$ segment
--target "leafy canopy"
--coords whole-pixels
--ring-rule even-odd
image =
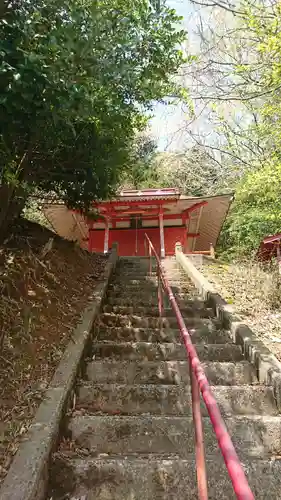
[[[155,139],[151,137],[146,133],[142,133],[137,136],[132,144],[130,161],[128,168],[125,172],[121,182],[123,189],[138,189],[149,186],[153,170],[152,163],[157,154],[157,143]]]
[[[147,119],[146,110],[151,108],[151,102],[170,96],[181,99],[181,91],[174,78],[184,61],[180,46],[186,34],[178,28],[180,19],[173,10],[161,5],[155,10],[147,0],[28,0],[19,0],[8,3],[0,20],[0,119],[1,123],[0,138],[0,192],[3,186],[23,187],[26,192],[35,189],[55,192],[71,206],[87,207],[92,199],[110,197],[124,168],[130,164],[131,144],[137,132],[144,129]]]
[[[143,159],[139,151],[139,162],[135,162],[136,167],[129,172],[136,188],[149,187],[176,187],[184,194],[194,196],[202,196],[215,194],[222,190],[224,179],[226,173],[222,167],[217,163],[206,153],[204,149],[198,146],[194,146],[182,152],[158,152],[154,149]],[[153,141],[146,143],[146,146],[153,145]]]
[[[224,248],[231,248],[235,254],[244,254],[256,251],[262,238],[269,234],[280,232],[281,220],[280,190],[281,184],[281,87],[280,83],[281,71],[281,5],[278,0],[241,0],[236,5],[238,12],[234,15],[230,27],[225,24],[221,50],[217,34],[214,45],[216,53],[210,56],[210,63],[216,70],[215,74],[218,78],[213,107],[213,125],[219,124],[216,130],[221,140],[217,146],[227,153],[229,170],[236,173],[236,197],[222,237]],[[225,8],[221,2],[215,2],[218,7]],[[222,109],[224,117],[219,115]]]
[[[224,237],[226,240],[227,245],[234,248],[234,253],[245,254],[256,250],[264,236],[280,232],[281,222],[281,200],[280,196],[281,188],[281,164],[275,161],[265,165],[261,168],[246,175],[238,187],[234,206],[226,227]]]

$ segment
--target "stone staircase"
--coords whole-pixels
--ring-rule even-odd
[[[157,305],[157,290],[155,273],[149,278],[147,258],[120,258],[108,291],[107,301],[94,329],[91,350],[86,360],[82,379],[79,380],[75,407],[70,417],[59,451],[54,456],[51,471],[50,499],[55,500],[71,499],[80,500],[139,500],[168,499],[189,500],[197,498],[194,438],[188,364],[174,315],[165,302],[165,315],[160,326]],[[172,258],[165,260],[163,264],[208,377],[256,499],[276,500],[281,498],[281,420],[278,414],[271,387],[259,385],[251,365],[244,360],[239,346],[233,344],[227,331],[223,330],[219,321],[200,299],[192,285]],[[203,403],[202,409],[209,491],[209,499],[230,500],[235,496]]]

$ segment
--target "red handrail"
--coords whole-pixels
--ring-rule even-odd
[[[242,466],[226,427],[217,403],[203,368],[198,357],[197,352],[193,344],[188,330],[185,324],[176,300],[163,270],[160,259],[149,237],[145,233],[145,237],[149,245],[150,271],[152,252],[156,258],[159,281],[161,280],[176,316],[179,328],[181,332],[188,356],[190,368],[192,395],[193,416],[195,431],[196,454],[197,477],[199,500],[208,500],[206,470],[203,440],[203,433],[201,416],[200,401],[198,386],[200,390],[208,412],[216,437],[225,462],[236,496],[238,500],[254,500],[254,496],[250,488]],[[159,304],[159,309],[162,316],[162,300]]]

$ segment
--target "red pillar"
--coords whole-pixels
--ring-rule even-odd
[[[160,236],[160,246],[161,252],[160,250],[161,256],[161,258],[165,258],[165,249],[164,232],[163,215],[163,211],[162,207],[160,208],[159,217]]]
[[[106,218],[105,225],[104,243],[104,253],[106,253],[108,252],[109,242],[109,222],[108,218]]]

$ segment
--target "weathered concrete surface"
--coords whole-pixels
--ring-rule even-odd
[[[158,307],[137,306],[132,305],[128,306],[110,305],[108,304],[103,307],[104,312],[117,314],[118,315],[127,315],[150,316],[159,317],[159,311]],[[214,312],[212,308],[205,308],[201,310],[197,310],[191,307],[182,308],[181,312],[184,317],[210,318],[214,317]],[[165,308],[163,311],[163,317],[174,317],[174,311],[170,308]]]
[[[164,342],[173,343],[180,342],[181,336],[179,330],[175,329],[165,328],[161,329],[151,328],[125,327],[102,327],[96,328],[94,339],[96,342],[103,341],[112,341],[112,340],[124,342],[139,342],[166,343]],[[197,344],[202,343],[216,344],[233,343],[228,331],[217,329],[211,322],[210,324],[196,327],[191,327],[189,330],[192,337],[192,341]]]
[[[150,304],[152,300],[157,306],[157,283],[152,283],[144,280],[140,280],[136,283],[134,282],[130,284],[126,282],[126,285],[117,283],[119,284],[114,283],[110,286],[108,294],[109,299],[109,303],[113,303],[111,301],[115,296],[117,300],[119,299],[123,301],[121,305],[125,305],[130,300],[131,296],[133,300],[140,299],[140,301],[145,301],[146,304]],[[192,294],[190,289],[195,285],[189,284],[182,286],[179,283],[179,286],[173,285],[173,291],[179,300],[184,300],[186,304],[199,307],[202,302],[198,297],[198,299],[194,297],[195,301],[192,298]],[[167,300],[167,304],[169,303]]]
[[[94,291],[89,304],[82,316],[80,322],[75,329],[68,345],[41,404],[36,414],[32,424],[14,459],[0,491],[0,500],[39,500],[44,498],[48,481],[48,468],[50,455],[58,437],[59,427],[71,390],[73,386],[82,357],[91,332],[92,326],[100,310],[106,291],[109,278],[115,266],[117,254],[114,250],[106,267],[104,282],[98,284]]]
[[[100,315],[100,324],[110,326],[123,326],[127,327],[128,326],[148,328],[158,328],[161,324],[163,328],[178,328],[177,319],[173,316],[160,318],[155,316],[146,316],[134,314],[126,314],[104,313]],[[200,326],[206,324],[211,324],[212,320],[205,319],[198,317],[184,317],[186,325],[190,327],[195,326]],[[220,320],[214,320],[214,324],[221,326]]]
[[[165,459],[153,457],[147,459],[135,458],[82,459],[58,461],[54,469],[54,492],[58,491],[59,495],[53,495],[53,500],[64,500],[64,491],[71,491],[71,498],[75,499],[100,500],[154,500],[162,499],[193,500],[197,498],[197,493],[195,464],[193,460]],[[245,471],[251,484],[256,500],[280,500],[281,482],[281,461],[250,460],[243,463]],[[207,459],[209,486],[209,500],[235,500],[235,496],[224,465],[220,460]],[[56,481],[60,488],[56,487]]]
[[[88,363],[86,371],[86,376],[88,380],[94,383],[99,384],[117,383],[122,384],[167,384],[177,385],[182,383],[185,384],[190,384],[189,369],[189,365],[188,361],[112,361],[103,360],[101,361],[96,360]],[[209,382],[213,385],[233,385],[256,384],[258,382],[253,369],[249,362],[245,361],[235,363],[231,362],[209,362],[202,363]]]
[[[194,462],[194,443],[188,365],[185,351],[176,332],[177,324],[173,316],[165,317],[162,326],[157,317],[151,314],[151,308],[157,304],[156,279],[145,275],[145,260],[121,260],[109,291],[109,305],[101,315],[94,329],[92,350],[83,377],[77,388],[76,406],[66,434],[75,441],[62,446],[60,454],[53,459],[51,496],[53,500],[78,499],[113,500],[189,500],[197,498],[196,476]],[[232,342],[233,335],[221,328],[224,318],[197,318],[197,310],[202,317],[202,308],[208,308],[197,295],[195,287],[185,278],[173,259],[167,259],[163,263],[170,282],[178,295],[183,294],[186,322],[200,358],[212,385],[212,389],[244,466],[256,499],[280,499],[280,463],[270,459],[281,455],[281,423],[272,388],[257,383],[254,367],[243,357],[241,344]],[[235,498],[204,404],[202,405],[209,485],[209,499],[229,500]],[[123,273],[129,261],[130,271]],[[194,304],[188,302],[192,297]]]
[[[230,328],[234,341],[241,346],[245,358],[255,367],[259,381],[268,385],[272,385],[277,405],[281,413],[281,364],[265,345],[257,337],[249,327],[233,312],[233,308],[216,292],[213,287],[195,267],[191,260],[183,254],[180,246],[177,246],[176,253],[176,258],[178,262],[198,289],[202,297],[207,300],[223,323],[226,327]]]
[[[118,343],[110,342],[104,343],[95,343],[92,348],[92,354],[97,358],[109,358],[139,360],[143,359],[152,360],[186,360],[187,356],[184,346],[179,343],[164,343],[138,342],[133,343],[129,342],[120,342]],[[202,361],[206,360],[213,361],[239,361],[243,360],[242,352],[240,347],[234,344],[208,344],[204,345],[200,344],[195,346],[199,356]]]
[[[140,385],[102,384],[100,385],[83,385],[78,388],[78,393],[77,408],[87,408],[88,412],[94,413],[99,412],[111,414],[127,414],[136,415],[150,413],[150,414],[173,415],[191,415],[192,409],[191,404],[190,387],[182,385],[158,385],[152,384]],[[273,396],[273,392],[271,387],[259,386],[214,386],[212,389],[222,413],[225,415],[277,415],[278,413]],[[202,415],[208,415],[205,406],[202,402]]]
[[[121,287],[120,286],[119,290],[109,291],[107,295],[107,304],[118,306],[130,306],[135,303],[137,306],[146,307],[154,307],[158,306],[158,293],[156,286],[154,291],[148,290],[146,291],[141,288],[137,291],[133,287],[128,295],[128,290]],[[206,306],[203,300],[191,300],[190,298],[186,298],[186,293],[179,293],[174,294],[177,296],[177,301],[180,308],[191,307],[193,311],[198,312],[203,311]],[[168,306],[168,301],[166,301]]]
[[[111,455],[119,454],[124,455],[147,455],[151,454],[168,455],[174,454],[187,460],[194,451],[194,430],[192,417],[157,417],[148,415],[139,417],[125,416],[78,416],[73,418],[69,427],[76,444],[82,448],[88,449],[92,455],[105,453]],[[233,416],[225,419],[227,427],[239,456],[249,456],[259,458],[265,458],[278,453],[281,448],[281,417],[242,416],[242,417]],[[218,445],[209,418],[203,418],[204,432],[204,445],[209,454],[219,453]]]

